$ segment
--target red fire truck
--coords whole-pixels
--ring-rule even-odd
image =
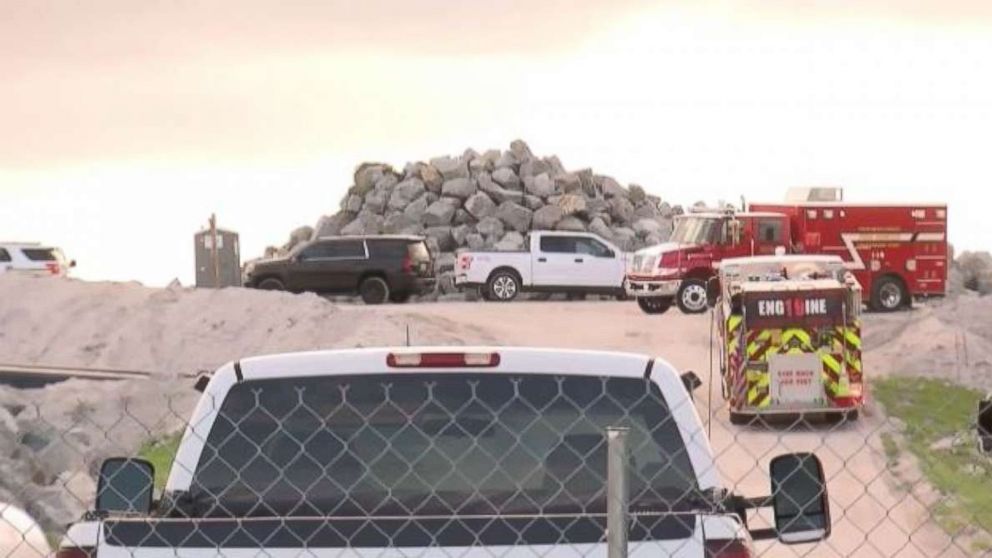
[[[814,188],[791,191],[785,203],[751,203],[746,212],[731,210],[703,210],[679,216],[669,242],[644,249],[635,254],[626,277],[627,291],[646,313],[659,314],[668,310],[674,302],[685,313],[700,313],[706,310],[707,283],[716,273],[715,264],[727,258],[788,253],[839,255],[862,286],[864,301],[875,311],[893,311],[909,305],[912,299],[944,295],[948,268],[947,221],[947,204],[856,204],[844,202],[841,188]]]

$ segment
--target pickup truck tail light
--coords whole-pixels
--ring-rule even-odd
[[[414,353],[390,353],[387,357],[387,366],[394,368],[454,368],[477,367],[497,367],[500,362],[500,355],[496,353]]]
[[[402,263],[402,271],[405,273],[411,273],[414,269],[414,265],[412,257],[408,254],[403,257]]]
[[[49,262],[45,264],[45,266],[47,271],[53,275],[59,275],[60,271],[60,267],[59,263],[55,262]]]
[[[740,539],[711,539],[704,542],[704,554],[706,558],[752,558],[754,555],[748,542]]]
[[[461,254],[458,259],[458,268],[461,270],[466,271],[470,269],[472,262],[472,256],[469,254]]]
[[[55,554],[55,558],[96,558],[97,554],[96,549],[92,547],[77,547],[65,547],[59,548]]]

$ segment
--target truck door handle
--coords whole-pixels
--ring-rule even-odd
[[[541,257],[537,259],[537,261],[543,263],[547,261],[548,260],[544,257]]]
[[[575,261],[577,263],[583,263],[584,259],[582,258],[575,258],[574,262]]]

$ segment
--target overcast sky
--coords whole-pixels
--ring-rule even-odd
[[[192,235],[215,210],[222,225],[240,231],[245,258],[284,241],[291,228],[335,211],[357,162],[381,159],[400,167],[407,161],[475,148],[506,147],[515,137],[525,138],[537,154],[558,154],[568,168],[592,167],[678,203],[739,198],[779,200],[790,185],[845,185],[849,199],[865,201],[948,201],[952,242],[963,248],[992,248],[986,220],[992,189],[992,1],[917,0],[688,2],[515,0],[482,2],[449,0],[269,2],[250,0],[132,2],[14,0],[0,3],[0,238],[59,244],[80,263],[77,275],[91,279],[138,280],[151,284],[193,280]]]

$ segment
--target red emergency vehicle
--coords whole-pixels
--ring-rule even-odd
[[[814,188],[791,192],[786,203],[751,203],[746,212],[731,210],[705,210],[678,216],[669,242],[643,249],[635,254],[627,274],[627,293],[636,298],[642,310],[651,314],[666,312],[674,302],[685,313],[699,313],[706,310],[707,283],[716,273],[715,264],[728,258],[786,253],[838,255],[862,286],[864,302],[876,311],[894,311],[910,304],[913,298],[945,295],[948,266],[947,204],[859,204],[844,202],[840,188]]]

